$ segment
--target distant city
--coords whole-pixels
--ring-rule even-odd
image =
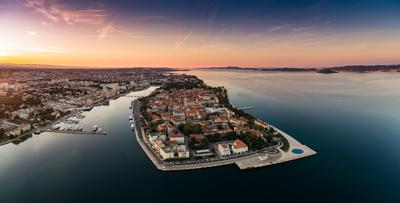
[[[58,125],[56,129],[82,131],[82,128],[74,124],[76,119],[70,115],[79,115],[80,112],[89,110],[97,105],[107,105],[108,100],[125,94],[131,91],[145,88],[151,85],[161,84],[168,78],[160,73],[165,70],[152,69],[112,70],[107,71],[95,70],[55,70],[41,69],[37,70],[11,69],[5,69],[0,72],[0,144],[4,144],[12,142],[18,142],[36,131],[47,130],[56,122],[65,121],[71,125]]]

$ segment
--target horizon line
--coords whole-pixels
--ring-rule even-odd
[[[130,69],[139,68],[148,69],[152,68],[157,69],[155,68],[168,69],[183,69],[181,70],[190,69],[216,68],[214,69],[222,68],[238,68],[247,69],[245,68],[254,69],[297,69],[314,69],[335,68],[339,67],[358,66],[393,66],[400,65],[400,63],[382,64],[354,64],[326,66],[239,66],[235,65],[217,66],[206,66],[186,67],[182,67],[160,66],[114,66],[110,67],[102,66],[88,66],[68,65],[46,64],[30,64],[8,63],[0,63],[0,69],[4,68],[8,69],[17,68],[27,68],[50,69],[107,69]],[[6,67],[10,65],[12,67]]]

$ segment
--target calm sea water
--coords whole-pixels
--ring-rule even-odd
[[[36,136],[18,145],[11,144],[0,147],[0,202],[178,202],[213,202],[217,201],[230,202],[269,202],[273,201],[290,202],[400,202],[400,74],[379,73],[363,74],[344,73],[331,75],[308,73],[274,73],[231,71],[192,71],[187,73],[196,75],[211,85],[222,85],[228,88],[231,101],[238,107],[256,107],[250,112],[283,130],[318,152],[317,156],[273,166],[253,170],[241,171],[235,166],[180,172],[158,172],[138,145],[130,130],[128,120],[131,97],[123,97],[110,102],[109,106],[96,107],[91,112],[85,113],[87,117],[81,121],[81,125],[89,128],[96,123],[108,132],[107,136],[64,135],[47,133]],[[150,91],[132,94],[145,94]]]

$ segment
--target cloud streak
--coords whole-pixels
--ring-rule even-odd
[[[324,43],[328,43],[336,40],[349,39],[354,39],[358,37],[371,35],[383,33],[386,31],[376,30],[378,31],[369,31],[357,32],[345,33],[327,36],[323,37],[315,38],[307,40],[301,41],[298,43],[299,45],[308,46],[319,45]]]
[[[32,8],[36,12],[40,14],[46,18],[54,22],[64,22],[70,25],[78,24],[80,23],[97,25],[103,23],[108,16],[107,12],[101,8],[94,8],[76,9],[69,6],[61,3],[57,1],[49,0],[25,0],[23,5],[28,8]]]
[[[115,27],[114,26],[114,22],[115,22],[117,18],[113,18],[115,19],[113,20],[99,31],[100,33],[97,38],[99,40],[100,40],[106,37],[110,34],[116,31]]]
[[[191,36],[192,35],[192,31],[189,32],[189,33],[183,36],[178,40],[176,42],[174,47],[176,48],[174,49],[180,49],[184,44]]]
[[[243,38],[244,39],[251,39],[253,38],[262,37],[270,33],[281,31],[292,26],[291,24],[289,24],[285,25],[273,26],[263,31],[259,32],[257,32],[245,35]]]

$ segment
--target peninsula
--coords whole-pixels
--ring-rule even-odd
[[[317,153],[277,128],[261,120],[256,118],[242,110],[235,108],[228,100],[227,90],[223,87],[210,87],[201,80],[194,76],[184,75],[171,75],[165,83],[150,95],[131,102],[133,106],[132,128],[139,144],[157,168],[164,171],[189,170],[235,164],[241,169],[245,169],[261,167],[307,157]]]

